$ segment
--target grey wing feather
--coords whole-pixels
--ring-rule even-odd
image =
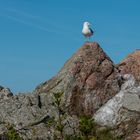
[[[90,28],[89,28],[92,34],[95,32]]]

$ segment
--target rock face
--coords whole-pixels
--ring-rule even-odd
[[[9,126],[14,128],[21,138],[25,140],[54,140],[56,135],[57,136],[61,134],[56,131],[57,126],[60,126],[60,122],[58,120],[61,115],[65,118],[61,123],[64,127],[63,133],[67,135],[74,135],[79,133],[78,129],[79,121],[78,117],[84,115],[88,115],[92,116],[97,123],[102,127],[103,126],[112,127],[112,132],[119,136],[123,136],[124,140],[140,140],[140,86],[136,83],[135,78],[138,82],[139,78],[139,57],[140,51],[138,51],[129,56],[125,59],[116,67],[111,60],[102,49],[99,44],[95,42],[91,43],[87,42],[66,62],[64,66],[57,75],[48,81],[41,84],[31,93],[13,95],[9,89],[0,86],[0,139],[7,139],[8,136],[6,135],[9,130]],[[53,93],[61,93],[61,102],[59,103],[60,100],[58,94],[57,96]],[[56,107],[56,101],[60,105]],[[59,109],[60,106],[64,109]]]
[[[13,96],[13,94],[10,90],[9,88],[5,88],[1,86],[0,87],[0,99],[7,98],[11,96]]]
[[[123,60],[118,64],[118,67],[121,73],[124,74],[132,74],[139,83],[140,81],[140,50],[135,51],[134,53],[130,54]]]
[[[12,96],[10,96],[7,98],[0,99],[0,139],[5,140],[9,140],[7,137],[6,133],[10,131],[9,130],[8,128],[12,126],[16,131],[21,138],[25,140],[54,140],[54,135],[56,130],[54,126],[55,121],[55,117],[56,119],[58,114],[57,109],[52,105],[54,101],[53,97],[44,93],[43,93],[39,95],[34,92],[32,93],[20,94]],[[77,126],[77,120],[69,116],[64,120],[71,123],[69,124],[65,123],[66,130],[68,134],[74,133],[72,127],[76,128]]]
[[[120,90],[120,81],[118,72],[113,63],[110,59],[102,49],[96,42],[92,43],[91,43],[86,42],[80,49],[66,62],[64,66],[59,73],[55,77],[48,81],[40,85],[36,88],[36,92],[41,93],[45,92],[47,94],[60,91],[65,93],[64,94],[64,99],[63,99],[67,104],[69,106],[69,110],[70,114],[78,115],[87,114],[91,115],[97,110]]]
[[[112,127],[117,127],[117,133],[121,135],[125,135],[126,139],[135,139],[139,137],[140,138],[140,97],[140,86],[136,86],[134,77],[131,75],[126,74],[125,76],[124,74],[124,79],[126,80],[122,86],[122,87],[119,93],[117,94],[104,105],[95,113],[94,118],[96,122],[104,126],[108,126],[114,128]]]
[[[21,133],[23,133],[22,136],[23,138],[27,139],[37,137],[34,133],[33,137],[33,131],[32,129],[34,125],[33,124],[33,123],[41,120],[42,118],[47,116],[47,112],[45,112],[45,110],[40,109],[39,104],[39,99],[38,95],[34,94],[25,94],[27,95],[22,94],[21,95],[17,95],[0,100],[0,120],[1,124],[0,127],[1,133],[5,132],[7,129],[6,125],[8,124],[11,125],[17,130]],[[41,127],[43,128],[43,123],[41,124],[40,122],[40,129]],[[43,137],[45,135],[45,131],[44,133]],[[43,129],[41,130],[43,133]],[[39,131],[38,129],[37,133]],[[35,127],[34,128],[35,130]]]

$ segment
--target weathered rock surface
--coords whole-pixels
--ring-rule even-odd
[[[49,95],[43,93],[39,95],[35,93],[27,93],[25,94],[21,94],[6,98],[7,99],[1,99],[0,102],[0,139],[4,137],[5,132],[9,131],[8,130],[7,126],[12,126],[24,140],[30,140],[28,139],[35,140],[54,140],[53,136],[54,136],[56,130],[55,130],[53,122],[55,123],[53,118],[57,118],[57,113],[58,115],[57,109],[52,105],[54,102],[53,96],[47,96]],[[64,133],[73,134],[73,127],[76,128],[77,126],[77,120],[69,116],[67,118],[67,122],[71,122],[70,124],[66,124],[65,127],[66,127],[66,131],[69,130],[69,131]],[[51,121],[53,121],[51,125],[50,124]]]
[[[31,124],[37,121],[41,120],[41,118],[47,116],[47,112],[44,112],[45,110],[40,109],[39,104],[39,100],[38,95],[34,94],[25,94],[27,95],[22,94],[20,95],[16,95],[12,97],[8,97],[10,98],[0,100],[0,121],[2,125],[0,125],[1,133],[6,130],[6,124],[10,124],[10,125],[14,126],[15,129],[22,132],[23,130],[24,132],[25,130],[26,134],[21,135],[24,137],[24,136],[30,138],[34,138],[34,135],[29,133],[34,133],[31,131],[33,131],[30,125]],[[26,131],[26,128],[28,129],[27,133]],[[44,125],[42,124],[40,123],[40,125]]]
[[[135,80],[133,76],[131,75],[126,74],[125,76],[124,74],[124,79],[126,80],[122,86],[122,88],[118,94],[117,94],[105,104],[95,113],[94,118],[96,122],[104,126],[112,127],[113,128],[117,128],[116,132],[120,135],[125,135],[126,139],[132,139],[132,136],[137,138],[139,137],[140,139],[140,128],[139,124],[140,120],[140,86],[137,87],[135,84]],[[138,135],[134,136],[134,135],[136,131]]]
[[[139,83],[140,81],[140,50],[136,50],[134,53],[130,54],[123,60],[118,64],[118,68],[122,74],[132,74]]]
[[[99,125],[112,127],[112,131],[117,135],[121,135],[124,136],[124,140],[140,140],[140,86],[136,83],[135,78],[138,82],[139,78],[139,57],[140,51],[128,56],[128,58],[123,61],[116,67],[111,60],[102,49],[97,42],[91,43],[87,42],[66,62],[64,66],[57,75],[48,81],[41,84],[36,88],[34,92],[30,93],[23,94],[13,95],[9,89],[0,86],[0,139],[8,137],[5,134],[8,130],[9,125],[13,127],[21,137],[25,140],[54,140],[54,135],[60,135],[56,129],[57,123],[58,123],[57,119],[59,118],[58,108],[54,105],[55,101],[54,93],[63,92],[60,106],[61,105],[63,107],[62,114],[63,114],[65,110],[65,119],[61,121],[64,126],[64,133],[70,135],[78,133],[78,129],[79,121],[77,116],[86,115],[91,115]],[[134,76],[128,74],[127,73],[133,74]]]
[[[106,102],[117,93],[120,89],[121,80],[119,78],[119,74],[112,61],[111,60],[102,49],[99,45],[99,44],[95,42],[93,43],[89,43],[87,42],[66,62],[64,66],[58,74],[50,80],[46,82],[43,83],[36,88],[36,92],[40,93],[44,92],[48,94],[50,93],[57,92],[59,91],[64,92],[64,99],[63,99],[67,104],[69,106],[69,110],[70,114],[78,115],[87,114],[91,115],[92,114],[97,110]]]
[[[0,99],[7,98],[11,96],[13,96],[13,94],[10,90],[9,88],[5,88],[1,86],[0,87]]]

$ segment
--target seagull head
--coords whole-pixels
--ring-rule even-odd
[[[88,22],[84,22],[83,26],[88,26],[88,28],[91,24]]]

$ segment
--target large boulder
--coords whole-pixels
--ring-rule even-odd
[[[102,49],[99,45],[99,44],[95,42],[91,43],[87,42],[66,62],[64,66],[57,75],[50,80],[43,83],[36,88],[36,92],[39,93],[43,93],[50,94],[56,92],[64,92],[64,97],[63,99],[69,108],[69,113],[75,115],[83,115],[81,114],[91,115],[96,111],[105,103],[111,98],[120,90],[121,80],[119,77],[119,74],[112,61]]]
[[[58,122],[57,120],[58,112],[57,108],[53,105],[54,103],[54,98],[48,94],[44,93],[42,93],[39,95],[34,92],[33,93],[19,94],[11,96],[13,97],[5,98],[1,98],[0,101],[0,139],[4,140],[8,140],[10,139],[8,134],[10,133],[10,136],[13,137],[20,135],[17,137],[21,137],[21,139],[28,140],[54,140],[54,136],[57,131],[58,130],[54,127]],[[66,116],[68,117],[64,119],[65,127],[65,134],[72,134],[74,133],[74,129],[72,129],[77,127],[77,118],[73,118],[70,116]],[[15,138],[10,138],[13,139]]]
[[[58,128],[62,128],[64,127],[63,134],[68,135],[74,135],[79,133],[79,116],[88,115],[92,116],[95,120],[101,127],[103,126],[111,127],[113,131],[116,135],[123,135],[126,140],[138,140],[140,136],[140,88],[135,81],[138,75],[134,75],[135,79],[132,75],[125,74],[122,68],[123,64],[119,64],[118,69],[111,60],[99,45],[99,44],[95,42],[91,43],[90,42],[86,42],[65,64],[64,66],[56,76],[49,80],[41,84],[31,93],[13,95],[9,89],[0,86],[0,139],[5,139],[8,137],[7,132],[12,132],[16,133],[25,140],[30,140],[28,139],[37,140],[54,140],[55,136],[62,136]],[[119,72],[120,69],[121,75]],[[138,61],[137,59],[134,61]]]
[[[18,131],[21,136],[25,139],[32,139],[35,137],[41,137],[45,136],[45,132],[44,130],[43,136],[38,136],[34,134],[33,133],[33,128],[34,130],[37,126],[38,125],[31,125],[35,122],[41,121],[42,119],[42,118],[47,116],[47,113],[44,108],[44,110],[40,108],[39,103],[40,101],[38,95],[34,94],[26,94],[28,93],[24,94],[15,95],[9,98],[6,98],[0,99],[0,123],[1,121],[0,128],[0,133],[1,135],[7,132],[8,130],[7,126],[11,126],[16,130]],[[41,126],[43,129],[43,123],[40,123],[40,126],[37,127],[41,129]],[[39,130],[39,129],[35,131],[38,132]],[[40,130],[43,132],[44,129]],[[34,128],[32,127],[34,126]]]
[[[135,78],[137,82],[140,82],[140,50],[136,50],[136,51],[130,54],[116,66],[118,66],[118,68],[122,74],[132,74]]]
[[[140,86],[136,86],[135,80],[133,76],[127,74],[122,77],[125,79],[125,80],[119,93],[118,93],[111,99],[105,104],[95,113],[94,118],[97,123],[103,126],[112,127],[110,128],[115,128],[115,133],[118,135],[122,135],[124,136],[126,140],[138,140],[139,137],[140,139]]]

